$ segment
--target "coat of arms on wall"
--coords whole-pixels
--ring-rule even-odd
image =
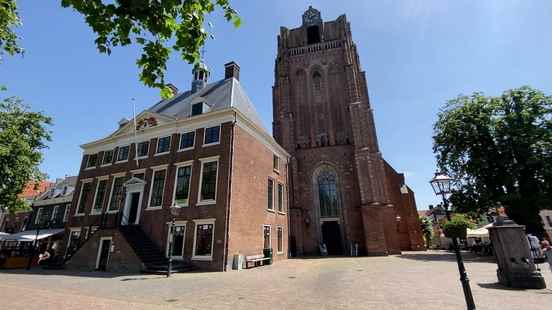
[[[136,130],[142,130],[149,127],[153,127],[157,125],[157,121],[154,117],[150,117],[148,118],[144,118],[138,121],[136,126]]]

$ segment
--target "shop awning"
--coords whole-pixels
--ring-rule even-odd
[[[8,233],[0,232],[0,241],[3,240],[9,236],[11,235]]]
[[[492,226],[494,224],[489,224],[485,226],[477,229],[467,229],[467,237],[470,238],[479,238],[488,237],[489,235],[488,229],[487,228]]]
[[[64,232],[64,229],[45,229],[39,231],[38,238],[35,230],[29,230],[17,233],[15,233],[3,238],[2,241],[11,241],[26,242],[30,242],[34,241],[36,236],[38,240],[43,239],[49,237],[53,235],[59,234]]]

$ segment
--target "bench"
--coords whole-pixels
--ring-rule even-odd
[[[259,255],[254,255],[246,256],[245,259],[245,268],[248,269],[249,267],[249,263],[253,263],[253,267],[258,267],[256,266],[264,265],[264,261],[270,260],[270,258],[268,257],[266,257],[262,254],[257,254]]]

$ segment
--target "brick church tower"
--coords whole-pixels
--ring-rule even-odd
[[[383,255],[398,253],[402,250],[420,249],[423,244],[415,205],[413,192],[405,185],[403,175],[396,172],[383,159],[379,149],[373,115],[368,94],[365,72],[361,70],[357,51],[346,16],[342,15],[333,21],[323,22],[319,11],[311,7],[303,14],[301,27],[291,29],[281,27],[278,39],[278,50],[275,66],[275,84],[273,88],[273,131],[276,139],[291,155],[290,168],[290,249],[294,255],[320,254],[320,243],[325,245],[329,254],[358,255]]]

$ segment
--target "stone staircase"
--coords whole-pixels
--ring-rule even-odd
[[[164,254],[150,238],[144,232],[139,225],[128,225],[119,227],[121,233],[145,267],[144,272],[147,273],[167,274],[168,260]],[[175,261],[173,260],[171,269],[172,273],[190,271],[194,269],[192,265],[179,261]]]

